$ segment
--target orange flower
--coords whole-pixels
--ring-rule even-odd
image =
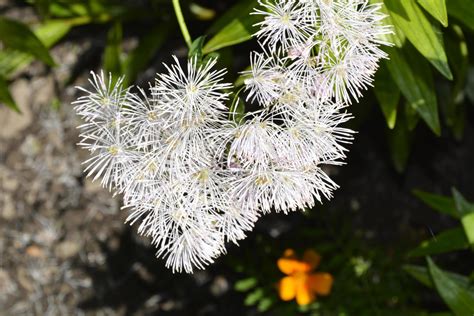
[[[287,275],[281,279],[278,285],[280,298],[285,301],[293,300],[296,296],[297,305],[306,305],[316,300],[316,295],[329,295],[333,282],[333,278],[331,274],[327,273],[310,273],[318,267],[321,258],[319,254],[312,250],[306,250],[303,256],[302,260],[297,259],[293,249],[287,249],[284,254],[285,255],[276,262],[280,270]]]

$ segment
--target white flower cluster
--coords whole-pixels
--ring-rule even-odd
[[[371,84],[380,59],[387,58],[387,54],[380,49],[380,45],[391,45],[383,40],[386,34],[391,33],[391,28],[380,23],[386,16],[380,12],[381,4],[369,4],[369,0],[287,0],[265,1],[258,0],[263,10],[256,10],[255,14],[263,15],[264,20],[257,24],[260,28],[256,35],[264,49],[264,53],[254,53],[252,57],[252,77],[247,83],[252,100],[257,100],[260,104],[268,105],[280,102],[283,95],[286,104],[290,92],[290,100],[305,98],[324,103],[333,100],[339,103],[350,104],[352,99],[358,100],[362,95],[361,91]]]
[[[214,70],[215,59],[201,65],[196,59],[190,59],[184,71],[176,58],[164,75],[160,73],[148,96],[141,88],[138,94],[122,87],[122,82],[92,73],[93,92],[80,87],[86,94],[74,102],[76,111],[85,122],[81,127],[81,146],[91,152],[92,157],[85,162],[87,175],[101,179],[103,185],[123,195],[125,208],[131,209],[130,223],[139,222],[138,232],[150,237],[158,250],[157,255],[166,259],[166,265],[176,271],[192,272],[194,268],[203,268],[224,252],[226,242],[238,242],[252,229],[259,216],[272,210],[283,213],[312,206],[323,197],[330,198],[337,185],[321,170],[322,166],[340,164],[346,153],[343,145],[352,142],[352,131],[339,126],[351,117],[342,110],[371,81],[379,59],[387,56],[379,49],[379,36],[389,31],[378,23],[383,17],[377,7],[361,0],[279,0],[261,3],[263,9],[255,12],[264,16],[257,34],[264,52],[251,54],[251,70],[245,73],[246,78],[247,101],[257,102],[262,108],[254,113],[247,113],[239,123],[228,119],[229,111],[226,105],[232,86],[223,82],[224,70]]]

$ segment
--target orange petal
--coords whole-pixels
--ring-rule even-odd
[[[311,270],[311,266],[307,263],[295,259],[285,258],[280,258],[277,262],[278,268],[279,266],[280,271],[288,275],[292,275],[296,272],[307,272]]]
[[[294,299],[296,294],[296,283],[294,278],[290,276],[289,276],[282,278],[279,283],[279,294],[281,299],[285,301],[288,301]]]
[[[310,287],[309,288],[307,282],[300,282],[297,284],[296,291],[296,300],[298,305],[307,305],[314,301],[316,297],[314,293]]]
[[[316,269],[320,262],[321,258],[321,257],[318,253],[311,249],[307,249],[309,250],[306,250],[303,256],[303,261],[307,262],[311,267],[311,269]]]
[[[310,275],[307,280],[308,286],[316,293],[322,295],[327,295],[330,293],[332,286],[333,282],[333,278],[331,274],[327,273],[316,273],[311,275]]]

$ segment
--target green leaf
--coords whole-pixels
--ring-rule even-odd
[[[245,306],[249,306],[254,305],[263,297],[264,292],[262,288],[258,288],[248,294],[244,301]]]
[[[453,199],[449,197],[430,193],[419,190],[413,190],[413,194],[426,204],[435,210],[441,213],[449,215],[455,218],[461,218],[461,216],[456,209],[455,203]]]
[[[213,34],[217,33],[223,29],[228,23],[237,17],[247,15],[251,13],[258,4],[258,0],[242,0],[237,2],[237,4],[233,6],[223,14],[220,15],[219,19],[216,20],[207,31],[206,34]]]
[[[268,311],[273,304],[274,304],[274,300],[271,298],[266,297],[262,299],[261,299],[257,307],[258,311],[262,313]]]
[[[252,26],[262,19],[259,15],[249,15],[253,10],[256,1],[252,1],[249,3],[244,3],[240,5],[237,5],[238,10],[231,8],[232,15],[224,14],[227,16],[225,25],[224,26],[221,19],[216,22],[219,27],[218,29],[217,26],[211,27],[211,30],[220,29],[206,44],[203,49],[203,53],[206,54],[223,48],[241,43],[251,39],[255,30]]]
[[[462,216],[467,215],[474,212],[474,204],[469,203],[456,188],[452,188],[452,193],[458,213]]]
[[[50,14],[56,17],[61,18],[71,18],[77,16],[84,16],[89,15],[89,14],[84,4],[76,3],[62,3],[58,1],[55,1],[50,4],[49,9]]]
[[[434,288],[433,281],[429,272],[428,268],[423,266],[413,265],[404,265],[402,269],[410,274],[410,275],[421,283],[430,288]],[[445,273],[457,284],[462,288],[469,289],[470,285],[470,281],[468,277],[455,273],[446,271]]]
[[[410,131],[414,131],[420,120],[420,116],[418,115],[417,111],[410,102],[404,102],[403,107],[406,119],[407,126]]]
[[[123,63],[125,78],[124,86],[128,86],[129,84],[134,82],[138,74],[145,69],[150,61],[165,41],[169,33],[169,27],[166,23],[165,25],[157,25],[150,31],[140,39],[138,46],[130,53]]]
[[[189,11],[195,15],[197,19],[205,21],[210,20],[212,20],[215,16],[216,15],[216,11],[212,9],[204,7],[196,3],[191,3],[189,6]]]
[[[451,128],[453,134],[457,140],[461,140],[464,133],[466,119],[465,94],[464,90],[466,86],[466,82],[469,66],[469,55],[467,42],[462,29],[459,25],[452,25],[452,27],[447,30],[444,37],[449,61],[454,73],[454,81],[452,85],[446,85],[450,92],[439,94],[444,98],[443,107],[445,114],[446,125]]]
[[[15,102],[9,91],[7,82],[4,78],[0,77],[0,103],[4,104],[11,109],[19,113],[20,113],[20,111]]]
[[[388,126],[392,130],[395,126],[397,115],[397,108],[400,98],[400,91],[394,82],[385,64],[382,64],[375,76],[375,80],[374,91],[377,99],[384,115]]]
[[[21,69],[33,61],[34,57],[29,54],[9,49],[0,50],[0,76],[8,78],[16,71]]]
[[[463,226],[465,233],[469,243],[470,243],[472,247],[474,244],[474,213],[472,213],[462,217],[461,222]]]
[[[408,253],[409,256],[414,257],[422,256],[445,253],[453,251],[466,249],[470,247],[463,229],[459,227],[445,231],[441,233],[429,240],[422,242],[420,246],[413,250]]]
[[[81,17],[88,17],[95,20],[102,19],[106,15],[111,15],[115,17],[129,13],[129,14],[133,12],[133,6],[121,5],[117,2],[114,5],[114,1],[90,0],[85,1],[53,1],[50,5],[49,10],[51,15],[62,18]]]
[[[30,54],[34,56],[50,66],[54,66],[55,64],[48,50],[38,37],[24,24],[16,21],[0,17],[0,39],[6,47]]]
[[[422,55],[430,61],[437,70],[451,81],[453,77],[449,67],[447,57],[445,52],[441,34],[438,26],[430,22],[414,0],[386,0],[385,3],[396,26],[405,34],[408,39]]]
[[[409,103],[420,115],[427,124],[436,135],[441,135],[440,120],[439,122],[437,99],[432,74],[430,69],[425,59],[421,56],[410,46],[406,46],[402,49],[398,49],[393,47],[386,48],[390,56],[390,60],[385,62],[394,80]]]
[[[444,27],[448,27],[448,20],[446,4],[446,0],[417,0],[420,5],[430,14],[441,23]]]
[[[467,26],[474,32],[474,1],[466,0],[447,0],[447,6],[448,14],[454,17],[465,24]]]
[[[242,121],[245,116],[245,104],[241,98],[239,97],[240,93],[244,90],[245,87],[241,87],[236,93],[234,97],[231,105],[229,109],[229,120],[239,123]]]
[[[234,286],[234,289],[237,291],[241,292],[245,292],[253,288],[257,285],[257,279],[253,277],[248,278],[244,279],[243,279],[236,282]]]
[[[108,32],[107,37],[107,42],[103,58],[103,63],[105,71],[111,73],[116,76],[120,76],[122,73],[122,67],[120,57],[121,53],[122,31],[122,24],[119,22],[115,22],[111,27]]]
[[[64,37],[69,32],[72,27],[78,25],[82,25],[88,21],[81,19],[71,19],[69,20],[49,20],[37,27],[34,31],[36,35],[47,48],[51,47]]]
[[[205,56],[202,61],[202,62],[205,66],[207,64],[213,60],[217,60],[221,58],[221,54],[218,52],[213,52],[206,55]]]
[[[201,36],[196,39],[196,41],[195,39],[191,45],[190,50],[189,48],[188,58],[196,58],[198,62],[201,62],[202,61],[203,53],[203,49],[204,43],[206,36]]]
[[[408,128],[406,120],[405,115],[401,115],[397,121],[394,129],[388,132],[388,143],[391,155],[392,161],[397,172],[402,173],[404,170],[408,161],[409,156],[412,144],[413,134]]]
[[[455,314],[457,316],[470,316],[474,315],[474,295],[464,288],[460,286],[432,261],[432,259],[428,257],[427,259],[429,271],[436,288],[439,294],[444,301]]]
[[[394,28],[394,31],[395,32],[381,35],[381,39],[387,42],[392,43],[399,48],[403,47],[406,40],[406,38],[403,32],[397,28],[391,16],[386,4],[383,0],[370,0],[370,4],[374,4],[378,3],[382,5],[380,10],[386,17],[380,22],[384,25],[389,26]]]
[[[60,20],[50,20],[37,27],[34,32],[47,48],[51,47],[67,34],[72,26],[81,25],[89,21],[86,19],[62,19]],[[18,71],[25,67],[34,60],[34,57],[27,53],[9,49],[0,50],[0,75],[8,78],[16,71]]]

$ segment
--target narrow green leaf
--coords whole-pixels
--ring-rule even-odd
[[[9,91],[7,82],[4,78],[0,77],[0,103],[4,104],[11,109],[19,113],[20,113],[20,111],[15,102]]]
[[[384,25],[390,26],[394,28],[394,33],[382,34],[381,39],[387,42],[392,43],[397,47],[400,48],[404,46],[406,39],[405,35],[395,24],[391,16],[386,4],[384,0],[369,0],[372,5],[377,3],[382,4],[380,11],[387,16],[380,22]]]
[[[452,188],[452,193],[458,213],[462,216],[467,215],[474,212],[474,204],[468,202],[456,188]]]
[[[251,277],[249,278],[243,279],[236,282],[234,286],[235,291],[244,292],[248,291],[253,288],[257,285],[257,279],[253,277]]]
[[[203,51],[205,54],[221,49],[225,47],[232,46],[246,41],[251,39],[253,33],[252,26],[258,19],[254,16],[250,16],[242,18],[236,19],[229,23],[222,31],[218,33],[207,42],[203,49]]]
[[[456,206],[453,198],[445,196],[430,193],[419,190],[414,190],[413,193],[416,197],[435,210],[441,213],[449,215],[455,218],[461,218],[460,213],[456,210]]]
[[[239,4],[235,7],[230,9],[229,14],[224,14],[224,16],[216,22],[215,26],[211,26],[211,30],[217,32],[206,44],[203,49],[203,53],[206,54],[223,48],[241,43],[251,39],[255,30],[252,26],[262,19],[259,15],[250,15],[250,14],[255,6],[256,1],[250,1]]]
[[[474,1],[468,0],[447,0],[447,6],[448,14],[454,17],[465,24],[467,26],[474,32]]]
[[[50,48],[65,36],[70,30],[73,26],[80,25],[86,22],[81,19],[72,19],[70,20],[49,20],[45,22],[35,29],[34,32],[41,41],[45,46],[46,48]]]
[[[421,9],[414,0],[386,0],[385,3],[396,26],[405,34],[408,39],[425,58],[427,58],[439,72],[451,81],[453,77],[448,62],[443,43],[441,33],[438,26],[429,21]]]
[[[221,53],[217,52],[213,52],[204,56],[202,63],[205,65],[213,60],[218,60],[223,57],[222,56]]]
[[[76,3],[64,3],[57,1],[55,1],[50,4],[49,10],[50,14],[56,17],[61,18],[71,18],[77,16],[84,16],[88,15],[88,13],[84,4]]]
[[[24,24],[16,21],[0,17],[0,40],[5,46],[34,56],[50,66],[54,66],[55,64],[48,50],[38,37]]]
[[[251,306],[257,304],[257,303],[263,296],[264,292],[262,288],[258,288],[248,294],[244,301],[244,304],[247,306]]]
[[[231,21],[237,17],[241,16],[245,16],[246,14],[250,14],[258,4],[258,0],[242,0],[237,2],[237,4],[233,6],[228,10],[224,13],[220,15],[219,19],[216,20],[207,31],[206,34],[214,34],[220,31]]]
[[[463,229],[460,227],[445,231],[441,233],[429,240],[422,242],[420,246],[413,250],[408,253],[409,256],[414,257],[430,255],[437,254],[466,249],[470,247]]]
[[[386,62],[392,77],[411,106],[416,110],[431,129],[437,135],[441,135],[441,130],[438,112],[437,98],[435,93],[435,89],[431,71],[425,59],[416,52],[409,44],[402,49],[392,47],[386,48],[390,56],[390,60]]]
[[[112,73],[114,77],[122,75],[122,67],[120,57],[121,53],[122,31],[122,24],[119,22],[115,22],[111,27],[107,35],[107,42],[103,58],[103,63],[105,71]]]
[[[462,217],[461,222],[463,226],[465,233],[469,243],[472,245],[470,246],[474,246],[474,213],[471,213]]]
[[[450,91],[447,93],[439,94],[444,98],[443,107],[445,114],[446,125],[451,128],[453,134],[457,140],[461,140],[463,136],[466,122],[467,111],[465,105],[465,90],[469,66],[469,58],[468,45],[462,28],[458,25],[451,25],[451,26],[444,35],[448,57],[448,59],[453,70],[454,76],[454,81],[452,85],[445,85]]]
[[[406,121],[405,115],[401,115],[397,121],[395,126],[393,130],[388,131],[388,143],[391,155],[392,162],[397,172],[402,173],[405,169],[409,156],[412,144],[413,134],[408,128]]]
[[[58,17],[65,18],[77,17],[78,16],[83,17],[87,16],[95,19],[103,15],[107,15],[111,14],[116,17],[119,15],[124,14],[126,10],[131,11],[131,6],[125,6],[118,3],[115,4],[111,1],[102,1],[89,0],[85,1],[53,1],[50,5],[49,9],[51,15]]]
[[[382,64],[375,76],[374,92],[384,115],[388,126],[392,130],[395,126],[397,115],[397,108],[400,98],[400,91],[396,84],[393,80],[388,69],[385,64]]]
[[[241,122],[245,115],[245,104],[239,96],[242,91],[243,91],[244,87],[241,87],[235,94],[230,107],[229,108],[229,120],[239,123]]]
[[[409,102],[404,102],[403,107],[406,119],[407,126],[410,131],[414,131],[418,124],[420,120],[420,117],[415,107]]]
[[[404,270],[421,283],[430,288],[434,288],[434,284],[428,269],[427,267],[416,265],[404,265],[402,270]],[[455,273],[446,271],[445,273],[457,284],[462,288],[469,289],[470,285],[470,281],[468,277]]]
[[[262,299],[261,299],[257,307],[258,311],[262,313],[268,311],[273,304],[274,304],[274,300],[272,298],[266,297]]]
[[[15,71],[20,69],[32,62],[34,59],[34,57],[26,53],[23,53],[15,50],[7,49],[0,50],[0,75],[8,79]]]
[[[188,58],[196,58],[199,63],[202,60],[203,56],[203,49],[204,43],[206,36],[201,36],[196,39],[192,43],[188,53]]]
[[[66,35],[73,26],[85,24],[90,20],[81,18],[79,19],[70,19],[50,20],[38,26],[34,31],[36,35],[43,43],[48,48],[50,48]],[[35,59],[30,54],[10,49],[5,49],[0,51],[0,75],[8,78],[15,72],[20,70],[25,67]]]
[[[470,316],[474,315],[474,295],[458,284],[432,261],[432,259],[428,257],[427,259],[429,271],[436,288],[439,294],[450,309],[454,312],[456,316]]]
[[[446,4],[446,0],[417,0],[420,5],[430,14],[441,23],[444,27],[448,27],[448,20]]]

